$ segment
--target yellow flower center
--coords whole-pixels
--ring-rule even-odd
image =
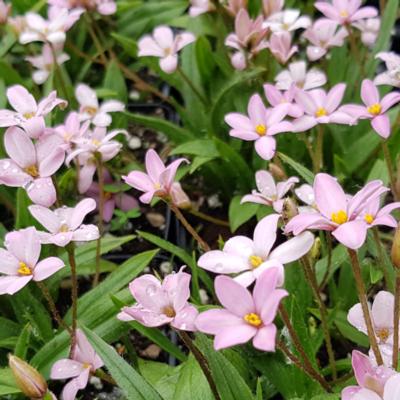
[[[258,267],[263,263],[263,259],[262,258],[258,256],[253,255],[249,257],[249,260],[251,265],[254,269]]]
[[[91,116],[94,116],[97,112],[97,108],[95,107],[88,106],[83,108],[83,111],[87,113]]]
[[[259,327],[262,323],[260,316],[254,313],[249,313],[244,316],[244,320],[250,325],[257,327]]]
[[[384,329],[376,330],[376,336],[380,339],[381,343],[385,343],[388,339],[390,335],[390,333],[388,329],[386,328],[382,328]]]
[[[375,103],[367,108],[367,110],[370,114],[375,115],[379,115],[381,113],[382,107],[379,103]]]
[[[174,318],[176,315],[176,313],[173,307],[171,306],[165,306],[162,311],[164,315],[165,315],[170,318]]]
[[[340,225],[346,222],[347,222],[348,218],[346,211],[342,210],[340,210],[336,213],[332,213],[331,218],[332,222],[333,222]]]
[[[344,18],[347,18],[349,15],[347,11],[348,10],[344,10],[340,11],[340,16]]]
[[[319,107],[315,113],[315,116],[318,117],[322,117],[327,115],[327,110],[325,108],[321,107],[320,108]]]
[[[162,188],[160,187],[162,187],[160,183],[158,183],[158,182],[154,184],[154,189],[158,190]]]
[[[59,231],[63,233],[68,232],[69,230],[69,228],[67,224],[63,224],[63,226],[62,224]]]
[[[258,124],[260,125],[257,125],[255,129],[256,133],[260,136],[264,136],[266,134],[267,130],[266,126],[262,124]]]
[[[374,219],[373,215],[369,214],[367,214],[364,216],[364,220],[369,224],[372,224],[374,220]]]
[[[91,369],[91,364],[87,363],[83,363],[83,368],[86,369]]]
[[[20,261],[19,263],[18,274],[23,276],[27,276],[32,275],[32,271],[24,262]]]
[[[24,113],[23,116],[25,119],[30,119],[34,117],[35,115],[35,113],[31,112],[27,113]]]
[[[92,139],[93,146],[94,145],[97,147],[101,145],[101,142],[100,141],[96,139]]]
[[[25,172],[31,176],[35,178],[39,176],[39,174],[38,169],[36,165],[32,165],[25,168],[24,169]]]

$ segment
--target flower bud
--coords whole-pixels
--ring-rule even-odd
[[[247,66],[247,63],[245,55],[240,51],[237,52],[231,56],[231,61],[232,65],[235,69],[240,71],[244,70]]]
[[[192,208],[191,207],[191,203],[189,198],[185,192],[183,190],[181,186],[178,182],[174,182],[170,190],[170,194],[172,202],[179,208],[184,209]]]
[[[20,389],[28,398],[35,399],[43,399],[48,392],[48,387],[46,382],[42,375],[34,368],[28,364],[28,363],[17,357],[9,354],[9,365],[15,378],[16,384]]]
[[[288,197],[283,200],[282,214],[282,218],[285,224],[287,224],[291,219],[297,215],[298,215],[298,211],[297,206],[293,199],[292,199]]]
[[[312,260],[318,260],[320,256],[321,248],[321,241],[319,237],[316,237],[312,246],[309,253]]]
[[[395,232],[391,252],[391,256],[393,265],[398,269],[400,269],[400,226],[398,226]]]
[[[269,170],[270,172],[273,176],[275,180],[279,181],[286,180],[287,178],[286,174],[279,165],[278,165],[274,163],[270,163],[269,166]]]

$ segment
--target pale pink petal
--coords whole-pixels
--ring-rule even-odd
[[[73,379],[68,383],[65,386],[62,393],[62,399],[65,400],[75,400],[77,392],[82,389],[86,387],[89,379],[90,372],[90,368],[85,368],[85,370],[81,372],[81,374],[77,377]]]
[[[6,247],[18,260],[23,262],[27,264],[28,266],[33,267],[35,266],[39,258],[41,247],[40,241],[37,235],[36,229],[34,227],[30,227],[19,231],[13,231],[7,234],[5,238]]]
[[[265,125],[266,121],[266,109],[264,104],[260,96],[261,95],[255,94],[250,98],[248,106],[248,114],[253,125],[253,129],[258,125]]]
[[[73,237],[73,232],[69,231],[70,232],[62,232],[52,235],[48,238],[41,236],[42,243],[50,243],[55,244],[55,245],[60,247],[64,247],[72,241]]]
[[[361,305],[360,303],[356,303],[349,311],[347,317],[348,322],[357,329],[365,334],[367,334],[367,330]]]
[[[250,119],[246,116],[239,113],[230,113],[226,115],[224,119],[226,123],[236,130],[253,132],[254,136],[254,140],[259,137],[258,136],[254,131],[254,127]]]
[[[383,400],[396,400],[400,398],[400,374],[397,374],[393,376],[386,382],[384,389]]]
[[[190,296],[190,285],[191,275],[187,273],[180,271],[180,272],[173,274],[168,275],[163,282],[162,287],[168,294],[170,301],[174,308],[176,312],[178,312],[185,307]]]
[[[159,26],[155,28],[153,32],[153,36],[156,41],[160,47],[164,48],[170,48],[173,46],[174,38],[173,32],[171,28],[167,26]]]
[[[371,80],[367,79],[364,79],[362,83],[361,90],[361,97],[365,105],[369,107],[370,106],[376,104],[380,102],[380,98],[378,90]]]
[[[33,280],[37,281],[41,281],[47,278],[52,275],[65,266],[64,262],[59,258],[55,257],[49,257],[39,262],[34,269],[33,278]]]
[[[276,235],[278,224],[280,218],[280,214],[272,214],[267,216],[260,220],[255,229],[253,235],[254,243],[255,255],[259,256],[265,259],[269,255],[270,251],[276,240]]]
[[[109,100],[103,102],[100,108],[101,111],[106,113],[111,112],[121,112],[125,110],[125,106],[122,102],[115,100]]]
[[[68,359],[62,359],[55,362],[52,367],[50,373],[51,379],[66,379],[78,376],[84,369],[83,364],[74,360]]]
[[[47,207],[52,206],[56,201],[57,196],[55,188],[51,178],[40,178],[34,180],[27,188],[27,193],[29,197],[33,203]]]
[[[318,124],[318,120],[313,116],[305,115],[301,117],[294,120],[292,124],[294,133],[295,132],[304,132],[309,130]]]
[[[199,258],[198,263],[199,267],[218,274],[225,274],[236,273],[247,270],[249,267],[247,260],[234,254],[229,254],[219,250],[213,250],[204,254]]]
[[[3,294],[7,294],[12,295],[14,294],[20,290],[29,283],[29,282],[32,278],[32,275],[28,276],[0,276],[0,295]]]
[[[263,86],[265,95],[269,103],[273,106],[275,106],[282,103],[283,100],[284,102],[284,98],[280,91],[273,85],[271,84],[266,84]]]
[[[29,137],[23,130],[17,127],[12,127],[7,129],[4,135],[4,145],[7,153],[13,161],[17,163],[21,168],[24,168],[32,166],[36,166],[36,151],[31,139]]]
[[[91,212],[96,208],[96,204],[95,200],[90,198],[87,198],[82,200],[74,207],[70,217],[70,220],[68,221],[67,222],[70,229],[73,230],[77,229],[82,223],[87,214]]]
[[[37,117],[35,116],[20,123],[20,125],[30,137],[35,138],[39,138],[43,133],[45,129],[45,121],[43,117]]]
[[[347,247],[351,249],[355,250],[361,247],[364,243],[366,239],[367,232],[368,226],[365,221],[357,220],[353,221],[347,222],[338,227],[332,234],[336,239]]]
[[[329,231],[335,229],[335,225],[325,218],[318,213],[314,212],[313,213],[305,212],[297,215],[289,221],[285,228],[285,233],[292,233],[295,235],[297,235],[304,231],[308,229],[316,229],[327,230]]]
[[[380,112],[384,113],[394,105],[400,102],[400,93],[398,92],[392,92],[383,97],[383,98],[381,101],[382,111]]]
[[[88,86],[84,84],[80,84],[76,87],[75,91],[75,95],[80,105],[84,107],[88,107],[96,109],[98,109],[99,106],[97,98],[95,91]]]
[[[378,10],[374,7],[362,7],[362,8],[355,12],[350,18],[352,22],[362,19],[374,18],[375,17],[378,15]]]
[[[314,5],[318,10],[328,18],[332,20],[340,20],[339,11],[334,8],[331,3],[319,1],[314,4]]]
[[[371,313],[375,327],[380,328],[392,328],[393,326],[394,301],[394,297],[392,293],[385,291],[380,291],[376,296],[373,303]]]
[[[90,224],[88,225],[82,225],[76,230],[72,233],[72,240],[80,242],[96,240],[100,236],[98,227],[95,225]]]
[[[248,324],[243,321],[243,323],[232,328],[225,328],[219,331],[216,335],[214,341],[214,349],[218,351],[219,350],[248,342],[258,331],[258,329]]]
[[[224,309],[212,309],[204,312],[200,313],[196,319],[195,324],[197,329],[202,332],[209,334],[215,335],[220,331],[225,328],[233,328],[243,323],[243,318],[239,317]]]
[[[248,271],[238,275],[233,278],[234,280],[243,286],[246,287],[250,286],[255,280],[256,278],[254,273],[252,272],[254,271]],[[257,268],[258,270],[261,266]]]
[[[275,154],[276,148],[276,140],[272,137],[267,136],[263,136],[255,142],[255,147],[256,151],[261,158],[265,160],[269,160],[273,158]]]
[[[187,305],[187,306],[180,310],[179,312],[171,323],[171,326],[175,327],[176,329],[190,331],[196,331],[195,321],[196,321],[198,314],[197,308],[191,305]]]
[[[275,352],[275,346],[277,330],[276,326],[272,324],[259,328],[253,339],[253,346],[259,350],[264,351],[271,352]]]
[[[196,40],[196,38],[192,33],[188,32],[182,32],[176,36],[174,45],[175,49],[175,51],[179,51],[183,48]]]
[[[138,55],[139,57],[146,56],[150,56],[163,57],[164,55],[164,49],[161,48],[155,41],[152,37],[147,35],[140,39],[138,43],[138,50],[139,48]]]
[[[31,114],[31,113],[35,114],[37,109],[37,104],[33,96],[29,92],[26,88],[20,85],[16,85],[8,88],[6,94],[9,102],[12,107],[22,115],[27,114]]]
[[[328,93],[326,99],[325,108],[329,114],[336,110],[339,106],[343,98],[346,88],[346,84],[342,83],[335,85]]]
[[[140,171],[133,171],[128,174],[128,176],[124,176],[122,177],[125,182],[129,185],[136,189],[144,192],[153,191],[154,191],[154,184],[153,182],[148,175]]]
[[[104,112],[98,112],[94,117],[92,121],[95,126],[101,127],[105,127],[109,126],[112,122],[112,117],[108,114]]]
[[[371,120],[371,125],[376,132],[383,138],[386,139],[390,136],[391,132],[391,125],[389,117],[387,114],[382,114],[384,115],[379,115],[375,117]]]
[[[170,164],[167,167],[164,172],[162,172],[159,178],[159,182],[169,190],[170,190],[175,178],[177,171],[177,170],[182,163],[188,163],[188,160],[187,160],[183,158],[178,158],[180,159],[175,160]]]
[[[17,275],[18,273],[19,264],[19,260],[11,253],[4,249],[0,248],[0,257],[1,261],[0,266],[0,273],[8,275]]]
[[[89,188],[93,181],[93,177],[96,171],[96,165],[93,163],[87,163],[81,167],[79,174],[79,184],[78,182],[79,189],[79,193],[82,194],[86,192]]]
[[[59,231],[60,227],[60,222],[56,215],[55,215],[53,211],[45,207],[38,205],[32,205],[28,207],[30,212],[35,219],[44,227],[51,233],[55,233]]]
[[[223,252],[228,254],[246,259],[253,255],[255,250],[253,242],[250,238],[243,236],[236,236],[231,238],[225,243],[223,248]]]
[[[168,56],[160,59],[160,62],[159,62],[161,70],[168,74],[174,73],[178,66],[178,56],[176,55],[170,55]]]

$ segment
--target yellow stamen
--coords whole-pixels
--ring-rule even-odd
[[[370,214],[366,214],[364,217],[364,219],[368,224],[372,224],[374,220],[374,216]]]
[[[162,313],[168,317],[170,318],[174,318],[176,315],[176,313],[173,307],[171,306],[167,306],[163,308]]]
[[[380,339],[381,343],[385,343],[388,339],[390,335],[390,333],[388,329],[387,328],[383,328],[383,329],[376,330],[376,336]]]
[[[83,368],[86,369],[91,369],[91,364],[87,363],[83,363]]]
[[[88,106],[83,108],[83,111],[87,113],[91,116],[94,116],[97,112],[98,109],[95,107]]]
[[[154,189],[158,190],[162,188],[160,187],[162,187],[160,183],[158,183],[158,182],[154,184]]]
[[[253,255],[249,257],[249,260],[252,267],[255,268],[259,267],[263,262],[263,260],[262,258],[258,256]]]
[[[381,113],[382,107],[379,103],[375,103],[367,108],[367,110],[370,114],[375,115],[379,115]]]
[[[325,108],[321,107],[320,108],[319,107],[315,113],[315,116],[318,117],[322,117],[327,115],[327,110]]]
[[[260,136],[264,136],[266,134],[267,130],[266,126],[262,124],[258,124],[260,125],[257,125],[255,129],[256,133]]]
[[[254,313],[249,313],[244,316],[244,320],[250,325],[257,327],[259,327],[262,323],[260,316]]]
[[[341,12],[340,10],[340,16],[344,18],[350,17],[349,16],[349,15],[347,11],[346,10],[342,10]]]
[[[69,228],[67,224],[62,224],[64,225],[61,225],[59,232],[60,232],[64,233],[69,231]]]
[[[347,222],[348,218],[346,211],[342,210],[340,210],[336,213],[332,213],[331,218],[332,222],[333,222],[340,225],[346,222]]]
[[[93,145],[97,146],[97,147],[101,145],[101,142],[100,141],[96,139],[92,139],[92,141]]]
[[[18,271],[17,271],[19,275],[26,276],[32,275],[32,271],[24,262],[20,261],[19,263],[19,267]]]
[[[30,119],[34,117],[35,115],[35,113],[31,112],[29,113],[22,114],[24,115],[22,116],[26,119]]]
[[[25,168],[24,169],[25,172],[31,176],[35,178],[39,176],[39,174],[38,169],[36,165],[32,165]]]

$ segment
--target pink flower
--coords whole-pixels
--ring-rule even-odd
[[[50,7],[48,14],[48,20],[44,19],[41,15],[33,12],[28,12],[25,16],[25,26],[19,37],[20,44],[27,44],[36,41],[49,42],[55,45],[59,45],[64,43],[66,39],[66,33],[80,17],[84,10],[80,9],[75,9],[70,12],[64,8],[62,9]]]
[[[313,188],[315,196],[315,201],[318,212],[307,212],[299,214],[290,220],[285,229],[285,233],[292,233],[296,235],[308,229],[314,229],[331,231],[334,237],[348,248],[357,249],[362,246],[366,238],[367,230],[370,226],[360,217],[369,203],[387,191],[389,190],[384,187],[381,181],[377,180],[369,182],[365,187],[356,193],[353,197],[346,195],[342,188],[334,177],[324,173],[320,173],[316,175]]]
[[[199,267],[218,274],[239,274],[233,279],[244,286],[248,286],[258,279],[264,271],[273,267],[279,271],[278,286],[283,284],[283,264],[287,264],[300,258],[310,250],[314,242],[314,236],[309,232],[288,240],[271,251],[277,237],[277,232],[278,222],[280,215],[276,214],[272,214],[263,218],[257,225],[254,231],[253,240],[244,236],[237,236],[233,237],[226,242],[222,250],[213,250],[206,253],[201,256],[198,261]]]
[[[276,141],[273,136],[279,133],[291,131],[293,127],[291,123],[283,120],[287,114],[289,108],[287,104],[282,104],[270,109],[266,109],[261,98],[257,93],[250,98],[248,106],[248,116],[238,113],[230,113],[225,116],[225,122],[232,128],[229,133],[232,137],[239,138],[246,141],[255,141],[255,150],[262,159],[269,160],[274,156],[276,148]]]
[[[315,203],[315,198],[314,191],[312,186],[307,184],[304,184],[294,190],[296,195],[301,201],[307,205],[308,206],[299,206],[297,210],[301,213],[306,212],[316,212],[317,207]]]
[[[174,273],[165,277],[162,283],[152,275],[144,275],[132,281],[129,286],[131,292],[137,303],[130,307],[123,307],[117,318],[123,321],[131,321],[135,320],[148,327],[156,327],[168,324],[179,330],[196,331],[194,322],[198,314],[197,309],[187,302],[190,296],[190,282],[191,276],[183,271],[183,267],[178,273]]]
[[[75,146],[77,141],[83,137],[87,132],[90,122],[86,121],[85,123],[81,124],[78,112],[70,112],[66,118],[63,125],[56,126],[54,129],[51,129],[49,134],[55,134],[59,136],[64,142],[65,146],[67,150],[72,150]]]
[[[110,125],[112,121],[112,119],[109,113],[116,112],[121,112],[125,110],[125,106],[122,102],[115,100],[111,100],[105,101],[100,105],[95,91],[85,84],[79,84],[75,90],[75,94],[80,106],[79,115],[81,121],[91,121],[95,126],[102,127],[106,127]]]
[[[375,44],[380,31],[381,22],[379,17],[377,18],[372,18],[364,20],[361,20],[353,24],[354,27],[360,30],[361,34],[361,39],[364,44],[369,47],[372,48]]]
[[[215,336],[214,343],[214,348],[218,350],[245,343],[252,339],[254,347],[262,351],[274,352],[277,329],[273,322],[276,316],[278,307],[281,300],[288,295],[286,290],[276,288],[280,277],[280,271],[276,268],[271,268],[263,273],[257,281],[252,294],[246,289],[231,278],[224,276],[218,276],[215,280],[215,289],[218,299],[224,308],[208,310],[200,314],[196,320],[196,326],[199,331]]]
[[[295,99],[297,104],[304,109],[305,115],[293,121],[293,130],[296,132],[304,132],[319,124],[329,124],[327,123],[345,124],[349,125],[353,123],[354,118],[344,112],[339,111],[337,110],[344,96],[346,85],[342,83],[336,85],[327,93],[322,89],[316,89],[308,91],[300,90],[296,90],[295,95]]]
[[[363,211],[360,215],[360,218],[364,219],[370,226],[375,226],[382,225],[391,227],[396,228],[398,224],[395,218],[390,214],[394,210],[400,208],[400,202],[396,202],[388,204],[382,208],[380,208],[380,198],[375,198],[367,204]]]
[[[308,28],[311,24],[311,19],[307,16],[300,16],[300,11],[295,9],[290,9],[274,13],[264,22],[263,26],[269,28],[273,32],[291,32],[299,29],[303,29]]]
[[[92,199],[87,198],[80,201],[76,206],[72,208],[64,206],[53,211],[45,207],[38,205],[33,205],[28,207],[30,212],[37,221],[46,228],[50,232],[38,232],[40,239],[43,244],[54,244],[63,248],[72,241],[90,241],[98,239],[99,235],[98,227],[94,225],[84,225],[82,223],[87,214],[96,209],[96,202]]]
[[[348,35],[346,28],[342,27],[337,30],[338,26],[338,22],[324,18],[320,18],[310,27],[302,35],[312,44],[307,47],[307,56],[310,61],[315,61],[325,56],[331,47],[341,47],[343,44],[345,39]]]
[[[128,174],[128,176],[122,176],[123,180],[129,185],[140,191],[145,193],[139,198],[141,202],[148,204],[150,203],[154,196],[159,197],[166,197],[170,196],[170,193],[175,177],[178,168],[182,162],[187,162],[187,159],[181,158],[173,161],[167,168],[156,152],[152,149],[147,151],[145,159],[146,173],[139,171],[133,171]]]
[[[341,25],[352,24],[356,21],[363,19],[376,17],[378,13],[377,9],[373,7],[364,7],[360,8],[361,4],[361,0],[332,0],[332,4],[327,1],[317,1],[314,6],[323,14],[329,19],[336,21]]]
[[[109,192],[105,192],[105,200],[103,214],[103,220],[106,222],[110,222],[113,216],[116,207],[126,212],[138,207],[138,202],[134,197],[129,195],[124,192],[114,193]],[[86,193],[86,195],[94,199],[98,206],[100,194],[99,186],[97,182],[93,182]],[[106,169],[104,172],[104,184],[113,184],[112,178],[109,172]]]
[[[106,15],[110,15],[115,13],[117,8],[116,4],[114,0],[93,0],[89,1],[85,0],[48,0],[48,4],[59,8],[74,9],[84,8],[90,11],[96,10],[99,14]]]
[[[52,111],[56,106],[65,107],[68,103],[65,101],[56,97],[56,91],[52,91],[47,97],[41,100],[38,104],[32,95],[21,85],[16,85],[8,88],[6,93],[8,101],[15,111],[5,110],[0,110],[0,127],[20,126],[22,128],[33,138],[38,138],[43,132],[45,128],[45,122],[44,117]]]
[[[247,6],[247,0],[228,0],[228,5],[226,6],[225,7],[228,12],[231,16],[236,16],[239,12],[241,9],[245,9]]]
[[[264,15],[266,18],[272,15],[281,11],[284,5],[284,0],[263,0],[262,5],[263,3],[263,11]]]
[[[342,400],[398,400],[400,393],[400,375],[393,370],[384,366],[374,367],[367,356],[358,351],[353,351],[352,356],[352,363],[354,372],[358,385],[359,386],[350,386],[343,389],[341,396]]]
[[[11,4],[7,4],[2,0],[0,2],[0,24],[6,24],[11,11]]]
[[[202,14],[215,10],[215,7],[211,0],[190,0],[191,7],[190,7],[189,11],[189,15],[192,17],[196,17]]]
[[[42,47],[42,52],[39,56],[34,56],[26,57],[26,60],[32,64],[36,69],[32,74],[32,78],[34,82],[40,85],[47,81],[50,74],[54,67],[54,59],[52,51],[50,45],[46,44]],[[56,62],[59,66],[71,58],[65,53],[61,53],[57,55]]]
[[[267,171],[260,170],[255,174],[258,192],[253,189],[252,194],[246,195],[242,198],[241,203],[250,202],[272,206],[277,213],[282,213],[284,198],[287,193],[299,180],[297,177],[292,177],[285,181],[280,182],[276,184],[272,175]]]
[[[52,379],[62,380],[72,378],[65,386],[62,393],[62,400],[74,400],[78,391],[85,388],[87,386],[90,376],[95,373],[97,369],[101,368],[104,364],[100,357],[97,354],[81,330],[77,329],[76,335],[77,341],[74,353],[70,359],[62,359],[55,362],[52,367],[50,375]]]
[[[292,62],[288,67],[288,70],[284,70],[279,73],[275,78],[276,83],[276,87],[281,90],[288,90],[293,85],[301,89],[308,90],[316,88],[324,85],[327,81],[325,74],[321,71],[312,67],[307,73],[306,67],[306,63],[304,61]]]
[[[377,75],[374,80],[374,85],[389,85],[397,87],[400,87],[400,56],[395,53],[391,52],[380,52],[375,56],[385,62],[387,71]]]
[[[166,26],[159,26],[154,29],[152,36],[148,35],[141,38],[138,43],[138,49],[139,47],[138,55],[139,57],[148,56],[154,56],[160,58],[159,66],[165,73],[169,74],[174,73],[178,66],[178,52],[188,45],[196,40],[195,36],[189,32],[183,32],[174,36],[174,34],[170,27]]]
[[[7,249],[0,249],[1,264],[0,265],[0,273],[5,274],[0,277],[0,294],[13,294],[20,290],[32,280],[37,281],[42,281],[52,275],[65,266],[64,262],[60,258],[54,257],[49,257],[39,262],[41,248],[41,244],[35,228],[30,227],[26,229],[11,232],[6,235],[4,244]]]
[[[269,42],[269,48],[271,52],[278,61],[282,64],[286,64],[289,59],[298,51],[298,46],[291,46],[291,40],[292,40],[290,32],[282,31],[284,32],[276,32],[271,35]]]
[[[386,112],[394,105],[400,102],[400,92],[392,92],[380,99],[379,91],[372,81],[368,79],[364,79],[362,83],[361,92],[361,96],[364,106],[351,104],[343,106],[339,110],[347,113],[355,119],[370,119],[372,128],[382,137],[385,139],[389,137],[391,133],[390,119]]]
[[[4,143],[6,151],[10,158],[0,160],[0,183],[12,187],[24,187],[29,197],[34,203],[49,207],[56,201],[56,192],[51,177],[60,168],[64,161],[65,153],[60,138],[54,135],[43,137],[34,144],[25,132],[19,128],[15,127],[10,127],[6,132],[4,138]]]
[[[300,117],[304,114],[304,110],[298,105],[294,103],[294,99],[296,87],[293,85],[286,91],[282,93],[281,91],[271,84],[266,84],[263,86],[265,95],[269,103],[273,108],[281,104],[288,104],[288,115],[291,117],[296,118]]]

